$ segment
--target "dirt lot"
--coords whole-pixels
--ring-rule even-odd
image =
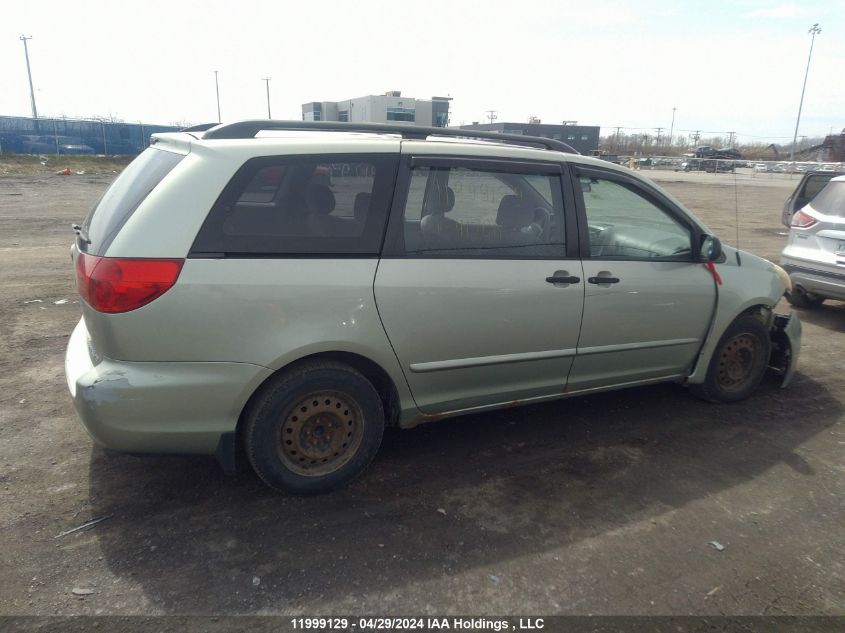
[[[0,531],[0,614],[468,614],[845,614],[845,520],[843,460],[845,445],[845,304],[835,303],[801,314],[805,328],[799,373],[787,391],[768,383],[749,401],[725,407],[701,403],[676,386],[659,386],[467,417],[389,434],[376,461],[364,476],[342,491],[315,498],[291,498],[270,492],[253,475],[225,478],[212,458],[142,457],[109,454],[92,446],[72,410],[63,375],[63,349],[79,314],[69,257],[70,223],[81,220],[112,176],[0,176],[0,284],[0,368]],[[775,260],[784,240],[779,210],[794,180],[737,175],[742,247]],[[734,175],[651,173],[730,243],[734,243]],[[59,533],[101,516],[105,521],[57,539]]]

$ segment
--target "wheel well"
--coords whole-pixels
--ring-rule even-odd
[[[385,426],[394,426],[398,423],[400,408],[398,391],[394,383],[386,371],[373,361],[363,356],[354,353],[344,352],[323,352],[300,358],[280,368],[262,382],[255,390],[244,406],[239,417],[236,430],[239,444],[241,444],[241,438],[243,422],[250,407],[257,397],[269,383],[279,375],[292,369],[305,362],[316,360],[330,360],[348,365],[359,372],[372,383],[382,401],[385,417]]]
[[[773,313],[772,308],[766,305],[758,304],[745,309],[745,310],[735,316],[734,320],[735,320],[744,316],[752,316],[758,319],[766,326],[770,325]]]

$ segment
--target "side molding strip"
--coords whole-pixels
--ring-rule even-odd
[[[576,349],[565,349],[563,350],[552,350],[489,356],[417,363],[410,364],[410,371],[417,373],[423,373],[465,368],[549,359],[571,357],[576,355]]]

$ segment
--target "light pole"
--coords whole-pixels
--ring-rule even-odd
[[[270,77],[266,77],[261,80],[265,81],[266,87],[267,109],[267,113],[268,119],[272,119],[270,105],[270,100],[269,85]]]
[[[807,33],[811,33],[811,43],[805,75],[799,104],[799,108],[790,155],[790,162],[794,162],[794,156],[796,143],[800,121],[804,97],[806,86],[812,54],[815,36],[821,33],[821,29],[816,22]]]
[[[216,69],[214,72],[215,78],[216,100],[217,105],[218,123],[222,123],[220,105],[219,89],[218,76],[218,72]]]
[[[669,147],[669,152],[671,152],[672,148],[673,130],[675,117],[676,107],[672,107],[672,119],[671,123],[668,143]]]
[[[28,54],[27,40],[32,39],[31,35],[28,37],[22,35],[19,39],[23,42],[25,51],[25,56],[28,76],[30,89],[31,104],[32,114],[34,119],[37,119],[38,117],[35,99],[29,59]]]

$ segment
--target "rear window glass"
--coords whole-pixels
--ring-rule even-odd
[[[828,183],[826,188],[821,191],[811,203],[813,209],[823,214],[840,217],[845,217],[845,181],[837,181]]]
[[[88,241],[78,240],[80,250],[96,255],[102,255],[126,222],[141,203],[172,169],[183,159],[184,155],[149,147],[126,167],[91,211],[83,223],[83,232]]]
[[[211,210],[192,247],[192,256],[285,255],[377,255],[381,247],[396,170],[395,155],[314,155],[290,157],[263,157],[250,160],[237,172]]]
[[[818,193],[824,188],[834,175],[813,175],[808,177],[803,189],[801,196],[800,196],[808,201],[813,200]]]

